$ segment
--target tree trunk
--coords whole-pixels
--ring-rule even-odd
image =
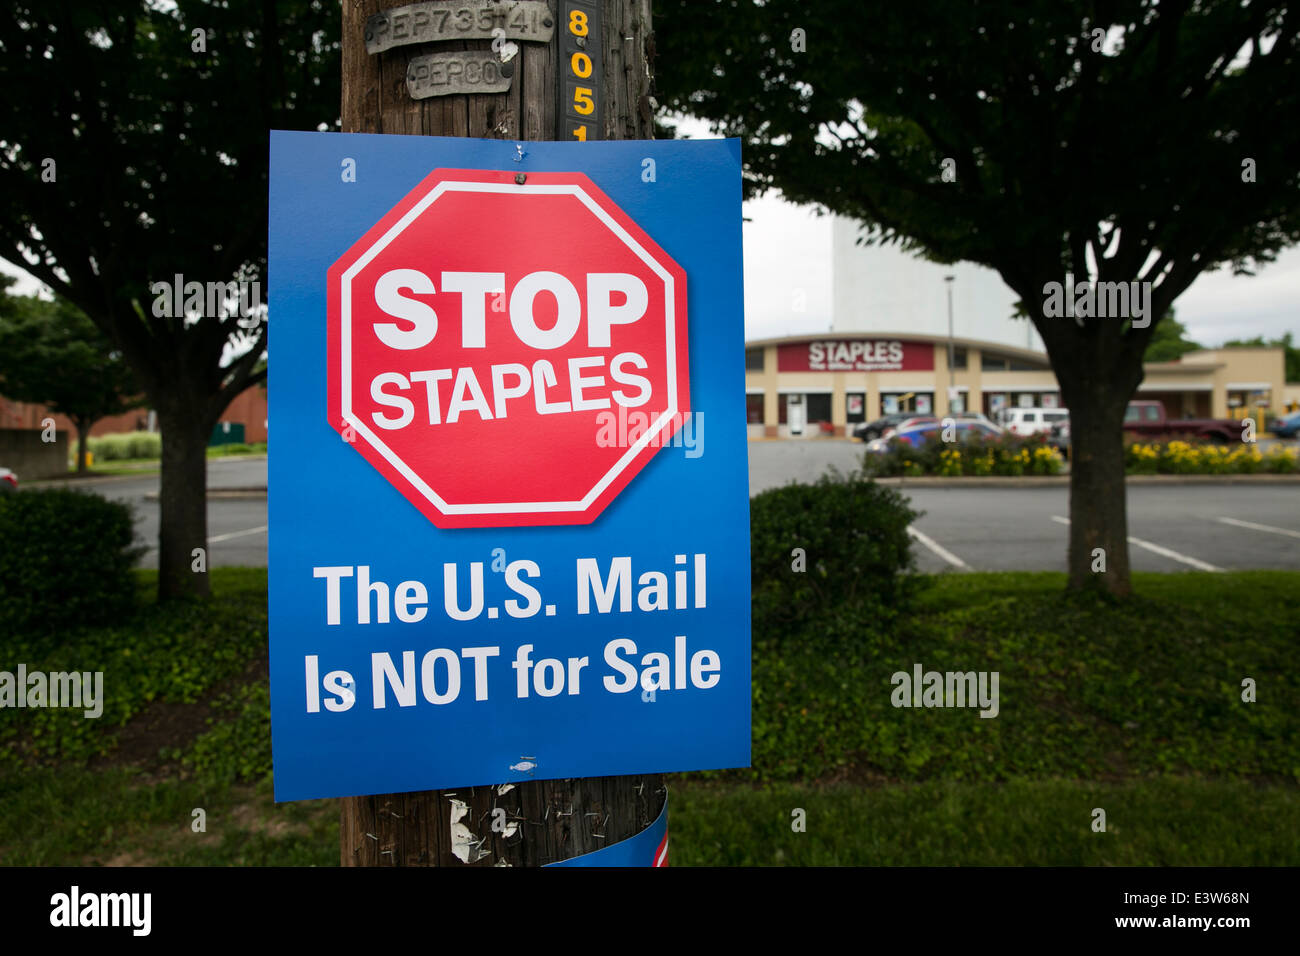
[[[594,851],[635,835],[656,819],[667,795],[660,774],[651,775],[523,782],[506,787],[479,786],[456,790],[354,797],[340,800],[340,847],[343,866],[456,865],[543,865]],[[403,5],[403,0],[361,0],[344,4],[342,24],[343,132],[443,135],[516,140],[552,140],[557,138],[557,43],[520,42],[509,92],[410,100],[404,83],[411,55],[458,50],[491,50],[491,39],[398,47],[374,56],[364,48],[365,20],[378,11]],[[600,0],[602,27],[599,37],[601,61],[591,84],[600,83],[604,120],[593,139],[653,138],[650,100],[651,0]],[[549,0],[557,38],[562,27],[555,0]],[[456,812],[462,843],[453,844],[452,813]],[[467,805],[463,817],[454,801]],[[475,841],[467,844],[462,826]],[[592,50],[595,36],[586,41]]]
[[[340,847],[343,866],[455,866],[467,863],[482,866],[542,866],[595,851],[635,835],[656,820],[667,794],[660,775],[530,781],[522,784],[346,798],[341,801]],[[464,828],[458,841],[452,831],[453,817]],[[453,800],[467,805],[463,813]]]
[[[1084,401],[1070,400],[1071,479],[1070,484],[1069,585],[1071,590],[1096,589],[1119,597],[1131,593],[1127,522],[1125,467],[1122,426],[1128,395],[1121,389],[1108,389],[1122,395],[1118,400],[1111,395],[1093,395]]]
[[[162,465],[161,469],[158,596],[160,601],[178,598],[210,596],[206,530],[206,447],[210,430],[201,406],[190,407],[182,402],[175,402],[158,409],[162,443]]]
[[[78,474],[84,474],[87,470],[86,465],[87,443],[91,426],[94,422],[86,420],[73,419],[77,434],[77,465],[76,470]]]

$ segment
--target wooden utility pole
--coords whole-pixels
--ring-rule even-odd
[[[652,60],[651,0],[545,0],[554,34],[549,42],[514,40],[519,50],[506,66],[510,81],[507,92],[439,95],[413,100],[407,83],[412,57],[460,52],[493,54],[493,39],[443,39],[368,53],[366,47],[367,21],[375,14],[405,6],[401,0],[342,0],[342,127],[344,132],[437,135],[511,140],[648,139],[654,135],[650,94]],[[667,795],[660,774],[542,781],[341,799],[340,844],[343,866],[544,865],[595,851],[635,835],[657,818]],[[387,21],[390,36],[457,22],[490,25],[527,5],[480,0],[421,3],[425,13]],[[574,96],[573,104],[561,104],[561,93]]]

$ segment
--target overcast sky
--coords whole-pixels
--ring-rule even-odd
[[[747,339],[827,331],[830,327],[831,289],[831,217],[817,217],[810,208],[792,205],[774,195],[745,203],[744,246]],[[1187,327],[1189,338],[1211,348],[1227,340],[1263,336],[1270,340],[1290,331],[1300,340],[1300,248],[1293,247],[1280,254],[1277,261],[1251,277],[1233,277],[1227,268],[1202,274],[1175,304],[1177,319]],[[793,317],[790,311],[791,287],[807,289],[807,312]]]

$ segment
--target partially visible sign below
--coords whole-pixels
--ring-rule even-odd
[[[505,39],[549,42],[553,34],[554,22],[545,0],[462,0],[457,3],[435,2],[415,3],[376,14],[367,19],[364,33],[366,49],[369,54],[381,53],[397,46],[453,40],[492,39],[494,29],[504,30]]]
[[[631,837],[606,847],[557,862],[545,865],[549,867],[577,868],[582,867],[668,867],[668,804],[666,799],[658,817],[650,826]]]
[[[407,71],[407,90],[412,99],[422,99],[436,96],[475,93],[499,93],[508,91],[511,80],[503,71],[503,67],[496,55],[490,52],[467,52],[433,53],[411,58]]]

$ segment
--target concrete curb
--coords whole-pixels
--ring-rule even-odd
[[[161,472],[157,470],[149,470],[130,474],[100,476],[88,478],[44,479],[22,482],[20,477],[20,488],[54,488],[58,487],[73,488],[88,486],[93,486],[156,476]]]

